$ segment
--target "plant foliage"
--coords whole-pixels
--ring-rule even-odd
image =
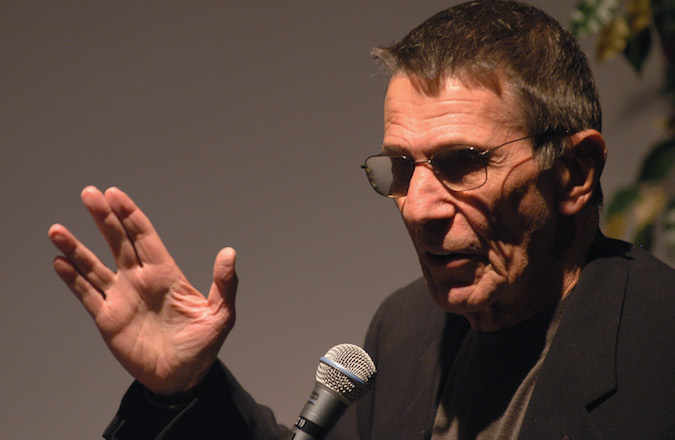
[[[615,193],[607,206],[605,224],[608,235],[628,239],[649,249],[653,248],[658,238],[664,241],[671,257],[675,258],[675,0],[581,0],[571,14],[571,30],[577,38],[596,36],[595,48],[597,60],[603,61],[622,55],[639,75],[651,52],[660,52],[665,62],[663,94],[669,101],[671,109],[666,121],[663,139],[651,147],[643,161],[638,177]]]

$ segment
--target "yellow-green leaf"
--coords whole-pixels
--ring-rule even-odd
[[[601,63],[615,56],[626,48],[629,31],[625,18],[621,16],[617,16],[611,21],[607,27],[603,28],[598,37],[596,48],[596,56]]]
[[[652,13],[650,4],[650,0],[629,0],[626,5],[626,18],[631,36],[633,36],[645,29],[651,24],[652,17]]]

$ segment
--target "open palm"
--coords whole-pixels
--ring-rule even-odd
[[[53,225],[49,231],[50,239],[64,255],[54,258],[54,269],[92,316],[107,345],[118,360],[135,378],[155,393],[169,394],[190,389],[202,380],[215,360],[222,343],[234,324],[234,303],[237,281],[234,269],[235,255],[233,248],[225,248],[217,255],[214,267],[214,280],[207,299],[189,283],[164,246],[149,220],[127,195],[115,188],[108,189],[104,194],[94,187],[87,187],[82,192],[82,199],[111,248],[118,270],[114,272],[62,225]]]

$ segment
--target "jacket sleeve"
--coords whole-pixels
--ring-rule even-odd
[[[252,397],[246,392],[222,363],[217,361],[203,382],[193,391],[188,394],[166,398],[154,395],[139,383],[134,382],[123,397],[119,410],[103,435],[107,440],[145,440],[152,439],[159,440],[208,439],[231,440],[273,440],[283,438],[287,428],[277,424],[271,410],[256,403]]]
[[[104,437],[109,440],[151,439],[160,440],[180,440],[185,439],[270,440],[283,438],[289,429],[277,424],[271,410],[256,403],[252,397],[246,392],[222,363],[216,362],[203,382],[190,394],[167,399],[152,394],[138,382],[134,382],[125,395],[115,417],[104,433]],[[387,369],[391,367],[390,363],[381,358],[381,329],[384,323],[391,320],[391,314],[396,315],[389,327],[406,327],[398,324],[409,321],[409,312],[420,309],[416,302],[432,304],[428,295],[421,295],[420,290],[425,291],[423,281],[419,280],[389,298],[379,309],[371,323],[365,343],[365,348],[379,368]],[[374,390],[349,408],[328,436],[328,440],[370,440],[374,415],[374,401],[380,379],[376,379]],[[430,309],[437,322],[444,323],[444,315],[434,305],[426,305],[423,309]],[[428,316],[424,315],[418,319],[425,334],[429,333],[430,326]],[[401,310],[406,312],[401,321],[397,317]],[[416,347],[421,344],[420,338],[413,338]],[[393,384],[393,388],[398,388],[398,384]]]

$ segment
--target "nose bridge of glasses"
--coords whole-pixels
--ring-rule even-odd
[[[414,169],[415,168],[419,165],[426,165],[429,169],[434,170],[432,163],[432,159],[430,157],[429,159],[425,159],[414,161],[412,161],[412,165]]]

